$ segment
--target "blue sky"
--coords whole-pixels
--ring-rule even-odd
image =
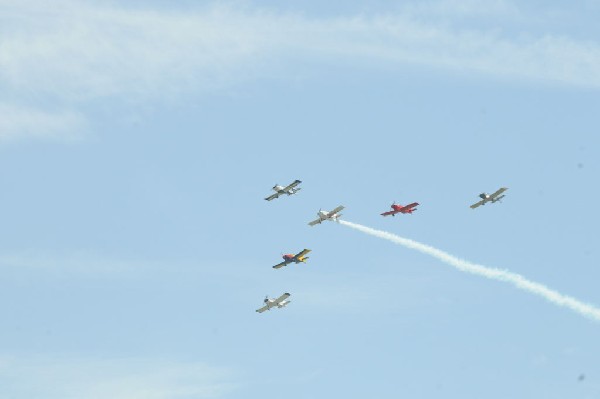
[[[503,283],[459,272],[434,259],[333,223],[307,227],[317,211],[343,204],[345,219],[423,242],[470,261],[515,272],[591,304],[600,305],[597,283],[599,138],[597,133],[600,80],[599,1],[574,3],[455,0],[425,1],[346,1],[286,3],[280,1],[194,2],[53,2],[0,0],[0,170],[2,226],[0,233],[0,343],[0,396],[14,398],[76,399],[257,398],[284,396],[291,399],[328,397],[503,398],[596,398],[600,393],[598,323]],[[284,310],[255,314],[265,295],[275,296],[290,291],[292,303]],[[504,203],[470,210],[479,192],[509,187]],[[303,180],[300,194],[266,203],[272,185]],[[274,271],[280,255],[312,248],[309,263]],[[393,201],[421,203],[415,214],[383,219],[379,216]]]

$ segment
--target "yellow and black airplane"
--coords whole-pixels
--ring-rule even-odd
[[[278,269],[282,267],[286,266],[290,263],[298,263],[302,262],[305,263],[308,258],[305,255],[312,251],[308,249],[304,249],[304,250],[295,255],[291,254],[284,254],[283,257],[284,261],[274,266],[273,267],[273,268]]]

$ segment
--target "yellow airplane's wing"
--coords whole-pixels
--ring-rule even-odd
[[[309,249],[305,249],[299,253],[294,256],[299,259],[302,258],[312,250]]]
[[[272,267],[275,269],[278,269],[282,267],[286,266],[287,263],[286,262],[282,262]]]

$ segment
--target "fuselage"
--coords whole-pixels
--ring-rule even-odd
[[[398,213],[405,214],[411,214],[416,210],[415,206],[419,205],[418,203],[414,203],[405,206],[403,205],[393,203],[391,206],[391,210],[383,213],[380,215],[385,216],[394,216]]]
[[[321,224],[323,221],[327,220],[334,221],[338,221],[338,219],[343,215],[339,212],[344,209],[344,206],[339,206],[330,211],[320,210],[317,213],[317,219],[308,223],[311,227],[317,224]]]
[[[279,194],[284,194],[291,195],[296,193],[301,188],[291,188],[288,190],[284,190],[285,188],[284,186],[276,185],[272,188],[272,189]]]
[[[332,215],[328,217],[329,212],[321,210],[317,213],[317,216],[322,220],[320,221],[329,220],[337,220],[338,217],[341,216],[341,215],[337,213]]]
[[[276,303],[275,300],[266,298],[264,301],[265,305],[269,308],[275,307],[282,308],[286,306],[290,301],[289,300],[285,300],[279,303]]]
[[[393,204],[392,207],[394,210],[395,211],[402,213],[412,213],[415,209],[416,208],[405,209],[404,210],[405,206],[397,204]]]
[[[483,204],[484,206],[486,201],[487,202],[491,202],[494,203],[500,201],[503,197],[504,199],[505,195],[502,195],[495,198],[492,198],[490,194],[484,193],[482,193],[478,196],[481,198],[485,201]]]
[[[306,257],[302,256],[303,257],[297,257],[293,254],[287,254],[283,255],[283,258],[286,263],[290,263],[294,262],[297,263],[304,262],[306,261]]]

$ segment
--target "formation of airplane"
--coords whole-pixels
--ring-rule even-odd
[[[305,255],[312,251],[308,249],[303,250],[297,254],[287,254],[283,255],[283,257],[284,261],[272,267],[275,269],[278,269],[282,267],[286,266],[291,263],[305,263],[307,259],[310,259]]]
[[[505,195],[500,195],[505,192],[508,188],[502,187],[492,194],[481,193],[479,196],[482,200],[470,206],[471,209],[474,209],[482,205],[484,205],[488,202],[490,202],[494,203],[500,201],[503,197],[504,199]]]
[[[265,199],[265,200],[270,201],[274,199],[279,197],[281,195],[287,194],[288,196],[291,195],[296,194],[299,190],[300,192],[301,188],[296,188],[301,182],[300,180],[296,180],[287,186],[281,186],[276,184],[272,189],[276,192],[273,194]]]
[[[279,308],[283,308],[291,302],[291,301],[286,299],[290,297],[290,293],[285,293],[275,299],[271,299],[267,297],[265,297],[264,301],[263,301],[265,305],[262,307],[256,310],[256,312],[261,313],[275,307]]]
[[[326,220],[337,221],[338,218],[342,216],[342,215],[338,213],[345,208],[345,207],[340,205],[331,211],[327,212],[328,211],[319,210],[318,214],[317,212],[318,219],[315,220],[308,223],[311,227],[317,224],[321,224],[322,222]]]
[[[411,214],[416,210],[416,206],[420,205],[418,204],[420,203],[414,202],[405,206],[397,204],[394,202],[391,206],[392,210],[380,214],[383,216],[394,216],[398,213],[407,214]]]
[[[259,313],[262,313],[273,308],[282,308],[291,302],[288,298],[290,297],[290,293],[285,293],[277,298],[272,299],[267,296],[264,300],[264,306],[255,311]],[[317,214],[318,218],[308,223],[311,227],[327,220],[336,221],[342,216],[340,213],[345,207],[341,205],[330,211],[319,210]],[[285,194],[289,196],[297,193],[301,188],[297,187],[302,181],[296,180],[287,186],[274,185],[273,189],[275,193],[264,199],[270,201],[280,196]],[[283,261],[272,267],[276,270],[286,266],[291,263],[305,263],[308,258],[306,255],[312,250],[305,249],[296,254],[287,254],[283,255]],[[489,202],[494,203],[499,201],[506,196],[503,193],[509,188],[503,187],[491,194],[483,193],[479,195],[480,201],[470,206],[470,208],[474,209]],[[405,205],[401,205],[394,202],[391,206],[391,210],[381,213],[381,216],[394,216],[399,213],[404,214],[411,214],[416,210],[419,203],[415,202]],[[580,380],[584,379],[580,376]]]

